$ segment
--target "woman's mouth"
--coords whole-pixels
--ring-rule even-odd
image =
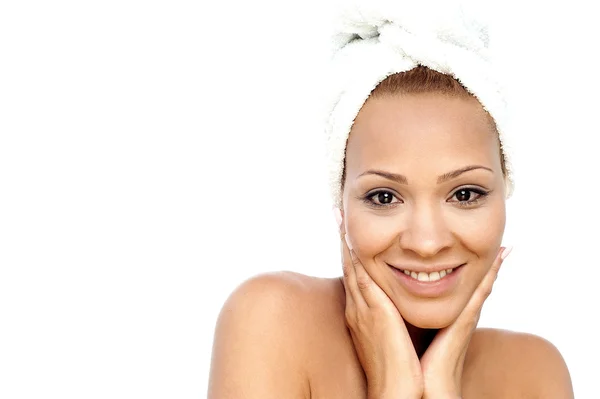
[[[388,264],[393,271],[399,282],[404,288],[415,296],[433,298],[445,295],[455,288],[460,277],[462,268],[467,263],[456,266],[446,265],[429,266],[427,271],[422,268],[415,267],[411,268],[403,266],[405,268],[396,267]]]
[[[399,269],[405,274],[416,280],[421,281],[435,281],[439,280],[443,278],[447,275],[452,273],[454,270],[454,268],[450,268],[446,269],[443,269],[439,271],[429,272],[431,273],[423,272],[419,272]]]
[[[431,282],[440,280],[452,273],[457,269],[465,265],[465,263],[457,266],[448,265],[428,266],[429,271],[425,271],[422,267],[415,266],[413,269],[409,267],[405,268],[395,266],[388,263],[388,266],[407,275],[409,277],[415,280],[424,282],[431,281]]]

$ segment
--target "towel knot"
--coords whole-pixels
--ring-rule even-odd
[[[338,45],[335,51],[352,41],[359,39],[372,39],[382,36],[385,30],[399,28],[407,34],[423,38],[429,41],[434,39],[479,53],[485,51],[489,45],[489,37],[487,25],[482,21],[485,15],[475,2],[466,8],[466,0],[441,0],[417,1],[411,2],[409,7],[390,0],[343,0],[340,12],[334,24],[334,40]]]

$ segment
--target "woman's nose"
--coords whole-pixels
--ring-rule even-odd
[[[444,218],[442,211],[434,206],[420,206],[413,208],[410,212],[405,228],[400,234],[400,245],[403,250],[411,251],[423,258],[433,257],[444,249],[452,246],[454,241],[454,237]]]

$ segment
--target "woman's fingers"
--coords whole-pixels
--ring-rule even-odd
[[[345,319],[356,353],[365,374],[370,397],[382,397],[381,392],[385,392],[390,397],[422,397],[423,388],[421,367],[402,317],[391,300],[379,285],[373,280],[352,248],[352,241],[347,235],[342,222],[340,226],[340,237],[342,246],[344,277],[344,288],[346,292]]]
[[[345,230],[344,224],[340,223],[340,233],[342,237],[343,258],[344,280],[345,278],[347,300],[348,302],[348,291],[351,295],[351,298],[358,307],[365,306],[370,308],[375,307],[382,308],[388,311],[398,312],[387,295],[373,280],[366,270],[356,254],[352,249],[352,243]]]
[[[354,279],[353,286],[356,301],[371,308],[375,307],[397,312],[397,310],[387,295],[373,280],[366,270],[356,254],[351,248],[351,242],[346,233],[345,237],[346,247],[350,257],[350,269]]]
[[[498,275],[499,270],[504,260],[510,252],[512,248],[506,248],[502,247],[498,253],[490,268],[474,292],[459,318],[472,328],[475,328],[479,318],[479,316],[486,299],[488,298],[492,291],[493,285]]]
[[[496,257],[490,268],[475,291],[468,305],[472,306],[471,310],[474,314],[475,311],[479,312],[481,309],[486,299],[488,298],[492,291],[493,286],[501,266],[506,256],[510,253],[510,249],[502,247]]]
[[[346,299],[347,303],[353,303],[359,306],[368,306],[360,291],[358,287],[356,268],[355,264],[360,262],[356,256],[352,255],[345,238],[346,234],[342,231],[342,241],[343,263],[344,285],[345,283]]]
[[[501,248],[488,271],[476,289],[458,318],[449,326],[439,331],[421,359],[425,380],[425,397],[431,398],[444,397],[449,392],[460,392],[465,357],[471,337],[477,325],[483,304],[490,294],[502,263],[510,251],[505,248]]]

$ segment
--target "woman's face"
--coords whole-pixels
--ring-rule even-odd
[[[358,114],[349,137],[346,153],[346,174],[343,196],[343,211],[346,230],[355,252],[373,279],[389,296],[405,320],[419,328],[442,328],[451,324],[463,309],[495,258],[500,247],[505,225],[505,190],[497,137],[484,110],[476,99],[444,96],[437,94],[391,95],[368,100]],[[440,271],[455,267],[451,273]]]

